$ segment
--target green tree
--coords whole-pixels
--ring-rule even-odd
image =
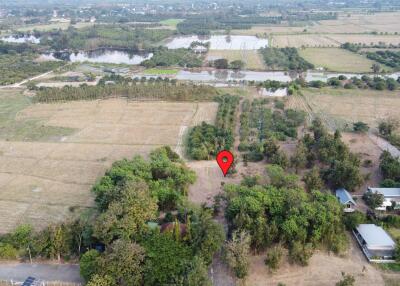
[[[320,173],[317,167],[313,167],[311,171],[310,171],[304,175],[303,180],[305,184],[305,187],[307,191],[317,190],[321,190],[324,186],[324,184],[320,176]]]
[[[143,285],[143,265],[145,257],[144,249],[139,245],[123,239],[120,239],[113,242],[102,258],[100,264],[102,274],[108,275],[116,281],[117,285],[126,286],[136,286]]]
[[[228,62],[227,60],[222,58],[223,59],[220,59],[214,60],[214,67],[218,69],[227,69],[228,67]]]
[[[240,70],[244,68],[245,64],[243,61],[239,60],[235,60],[235,61],[230,62],[229,67],[234,70]]]
[[[303,244],[299,241],[294,241],[290,247],[289,250],[289,257],[291,261],[298,264],[302,266],[306,266],[308,265],[308,261],[312,255],[313,253],[313,248],[311,244],[310,243],[304,244],[306,245]]]
[[[299,177],[293,174],[286,174],[282,167],[281,167],[277,165],[268,165],[267,168],[267,172],[270,179],[270,183],[274,186],[278,188],[284,188],[282,187],[289,188],[293,188],[297,186],[298,181]]]
[[[96,250],[90,250],[85,253],[82,256],[79,263],[80,269],[80,274],[82,277],[86,282],[90,280],[91,280],[92,276],[95,274],[100,272],[99,265],[100,267],[100,259],[99,261],[100,253]]]
[[[378,126],[379,134],[385,137],[388,136],[392,135],[392,133],[398,129],[400,124],[398,120],[392,117],[391,117],[379,122]]]
[[[268,266],[271,271],[274,271],[278,269],[280,265],[282,257],[283,251],[281,246],[279,245],[278,245],[269,250],[268,249],[267,255],[265,260],[265,264]]]
[[[378,73],[379,72],[381,68],[379,64],[375,63],[371,66],[371,70],[372,69],[374,73]]]
[[[366,123],[359,121],[354,123],[353,124],[353,128],[354,132],[364,133],[368,132],[369,128],[369,127]]]
[[[87,286],[115,286],[117,285],[112,277],[108,275],[100,276],[102,275],[95,274],[91,279],[86,285]]]
[[[308,151],[306,147],[303,142],[299,142],[297,146],[295,154],[291,157],[291,165],[295,168],[296,172],[297,174],[299,170],[299,169],[303,168],[306,166],[307,162],[307,155]]]
[[[366,219],[365,214],[359,211],[355,211],[355,212],[347,214],[344,217],[344,223],[347,229],[350,231],[357,227],[360,224],[365,223]]]
[[[197,256],[196,255],[191,263],[189,272],[187,276],[187,286],[211,286],[212,284],[208,276],[208,270],[206,264],[204,263],[202,259]]]
[[[250,246],[250,237],[247,233],[243,232],[235,232],[232,236],[232,240],[227,242],[225,249],[225,259],[230,268],[234,271],[235,275],[240,279],[242,279],[246,277],[248,273],[249,266]]]
[[[383,204],[384,198],[382,194],[376,192],[368,191],[365,194],[364,192],[363,198],[364,200],[371,209],[374,209],[381,206]]]

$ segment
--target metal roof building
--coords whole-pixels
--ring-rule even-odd
[[[374,224],[360,224],[353,232],[364,253],[367,257],[369,261],[378,262],[391,262],[395,260],[393,260],[394,252],[396,244],[393,240],[382,227],[377,226]]]
[[[342,188],[336,190],[336,196],[341,204],[344,205],[345,205],[344,211],[347,212],[353,212],[354,210],[354,208],[353,207],[357,205],[353,198],[352,197],[346,189]]]
[[[375,188],[369,187],[368,190],[374,193],[376,193],[376,192],[381,194],[386,198],[396,198],[400,199],[400,188]]]

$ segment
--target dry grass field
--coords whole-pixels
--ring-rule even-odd
[[[339,47],[341,43],[336,40],[331,38],[331,35],[313,34],[294,34],[292,35],[274,35],[272,38],[272,46],[281,48],[286,47],[294,47],[298,48],[305,47]]]
[[[358,73],[365,72],[371,72],[371,67],[375,62],[363,56],[343,49],[337,48],[308,48],[299,50],[301,56],[311,63],[315,65],[315,67],[322,67],[330,71],[343,72],[354,72]]]
[[[255,70],[264,70],[265,66],[262,57],[258,52],[259,51],[249,50],[242,50],[244,51],[236,50],[210,50],[208,54],[209,59],[221,58],[225,58],[229,61],[240,60],[246,63],[246,69]]]
[[[36,104],[22,108],[15,117],[16,122],[36,121],[45,126],[56,128],[67,128],[75,131],[71,134],[59,137],[48,137],[41,141],[0,141],[0,233],[11,231],[17,224],[30,223],[39,228],[51,222],[58,221],[82,209],[92,206],[93,200],[89,190],[93,184],[114,161],[137,154],[147,155],[154,148],[164,145],[169,145],[182,154],[182,138],[187,128],[202,121],[212,122],[216,117],[217,103],[130,102],[122,99],[111,99],[103,101],[84,101],[53,104]]]
[[[324,88],[322,89],[306,89],[302,90],[303,96],[297,95],[290,97],[287,103],[288,107],[305,110],[313,116],[320,116],[332,130],[339,128],[343,128],[347,124],[351,127],[352,122],[362,121],[366,123],[371,127],[376,127],[379,120],[389,117],[395,117],[400,119],[399,107],[400,105],[400,98],[398,92],[366,90],[354,89],[355,90],[339,89]]]

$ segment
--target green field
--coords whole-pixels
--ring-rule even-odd
[[[151,75],[174,75],[178,73],[180,71],[177,69],[164,69],[153,68],[149,69],[146,69],[144,72],[144,74]]]
[[[300,49],[299,51],[301,56],[308,61],[313,64],[317,67],[322,67],[330,71],[343,72],[372,72],[371,67],[376,62],[369,59],[364,56],[343,49],[337,48],[307,48],[305,49]]]
[[[70,26],[70,22],[60,22],[58,23],[43,24],[31,25],[25,25],[16,29],[18,31],[23,32],[36,30],[41,31],[49,31],[55,29],[60,29],[65,30]],[[71,25],[77,28],[81,28],[91,26],[94,24],[90,22],[78,22],[77,24]]]
[[[177,25],[178,24],[183,21],[184,21],[184,19],[180,19],[172,18],[171,19],[167,19],[167,20],[160,21],[160,24],[167,26],[173,27],[175,29]]]
[[[41,124],[40,120],[24,119],[18,118],[18,113],[31,105],[31,100],[27,97],[23,95],[21,91],[1,89],[0,94],[1,99],[0,104],[0,139],[11,141],[45,141],[54,139],[69,135],[73,133],[75,129],[61,127],[47,126]]]

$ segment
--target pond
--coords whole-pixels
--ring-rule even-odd
[[[57,58],[74,62],[85,62],[100,63],[123,64],[137,65],[145,60],[149,59],[154,55],[151,53],[130,53],[126,51],[114,50],[102,49],[87,52],[81,51],[74,53],[54,53],[53,55]]]
[[[12,35],[10,36],[6,36],[1,38],[2,41],[10,43],[28,43],[39,44],[40,42],[40,38],[38,38],[32,35],[26,35],[20,36],[16,35]]]
[[[194,36],[190,36],[176,37],[166,44],[166,47],[170,49],[189,48],[191,43],[195,41],[204,42],[202,43],[210,42],[210,49],[215,50],[257,50],[263,47],[268,46],[268,39],[264,39],[258,38],[254,36],[234,36],[222,35],[220,36],[210,36],[206,37]]]

